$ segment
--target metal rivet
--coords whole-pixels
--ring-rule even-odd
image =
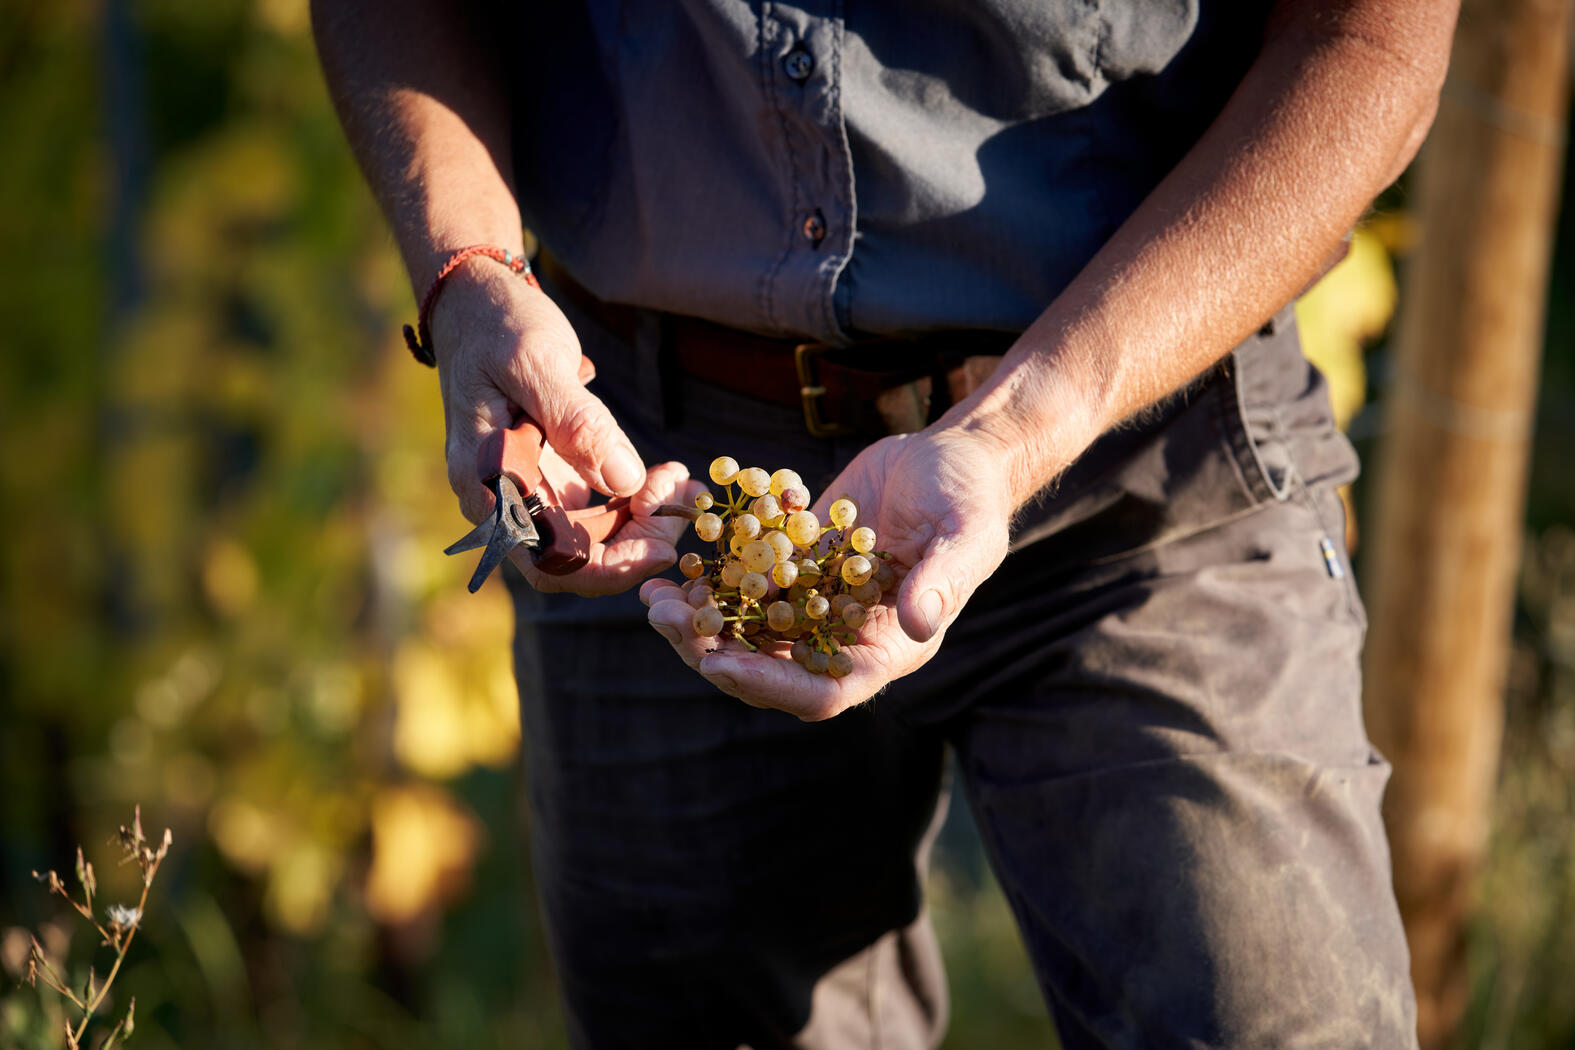
[[[818,245],[828,231],[823,217],[818,210],[804,217],[802,228],[803,235],[813,243]]]
[[[785,56],[783,60],[783,67],[788,76],[797,81],[801,82],[807,79],[813,71],[814,63],[809,53],[801,49],[796,49]]]

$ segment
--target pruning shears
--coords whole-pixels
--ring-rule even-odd
[[[618,497],[603,504],[575,510],[565,510],[551,484],[540,471],[540,459],[545,442],[543,431],[523,412],[508,429],[493,432],[478,451],[477,476],[495,497],[492,513],[462,538],[445,549],[446,556],[484,547],[484,552],[467,588],[474,594],[490,574],[518,546],[526,547],[537,570],[549,575],[567,575],[588,564],[591,544],[606,540],[631,518],[629,497]],[[582,355],[577,378],[585,384],[596,374],[591,361]]]

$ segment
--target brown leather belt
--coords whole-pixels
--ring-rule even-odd
[[[873,436],[919,430],[984,382],[1017,337],[1015,333],[979,330],[941,331],[903,339],[881,338],[841,348],[818,342],[768,337],[684,315],[662,314],[664,348],[674,365],[700,381],[732,393],[802,410],[807,431],[816,437]],[[534,265],[555,290],[617,337],[632,344],[636,340],[644,310],[600,300],[571,277],[544,249]]]

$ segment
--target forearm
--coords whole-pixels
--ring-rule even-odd
[[[313,31],[334,104],[363,171],[392,228],[418,296],[453,250],[473,243],[490,243],[516,252],[522,248],[522,227],[512,188],[508,103],[503,69],[496,43],[506,34],[484,25],[468,3],[425,3],[420,0],[312,0]]]
[[[1244,339],[1309,282],[1373,197],[1405,167],[1432,117],[1447,58],[1454,3],[1382,2],[1336,4],[1284,3],[1261,53],[1230,102],[1208,132],[1019,341],[989,383],[949,412],[940,425],[963,428],[998,445],[1008,462],[1015,504],[1031,498],[1106,430],[1184,385]]]

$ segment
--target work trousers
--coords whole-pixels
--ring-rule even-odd
[[[1302,359],[1289,309],[1188,388],[1095,444],[1017,524],[1010,556],[967,604],[933,661],[868,702],[820,724],[746,706],[709,686],[650,628],[636,595],[594,599],[537,595],[512,574],[535,874],[573,1041],[588,1048],[934,1047],[947,1022],[946,984],[921,894],[948,746],[990,860],[1015,917],[1065,1048],[1412,1048],[1415,1010],[1379,806],[1389,767],[1366,740],[1360,709],[1359,653],[1366,621],[1345,559],[1339,485],[1355,475],[1355,455],[1332,423],[1323,379]],[[565,304],[600,375],[594,385],[649,464],[675,458],[701,477],[714,456],[798,471],[817,494],[856,453],[859,442],[811,438],[798,410],[743,398],[662,368],[660,315],[629,346]]]

